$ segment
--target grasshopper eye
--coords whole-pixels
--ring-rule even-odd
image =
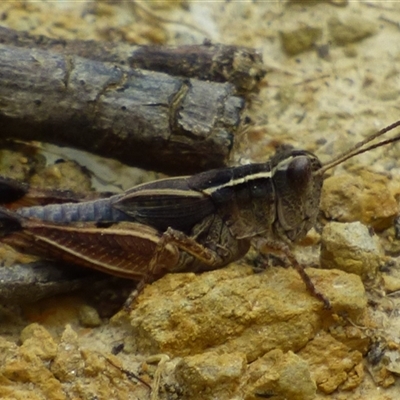
[[[300,156],[293,159],[290,163],[287,169],[287,174],[288,182],[290,186],[298,191],[302,192],[306,188],[308,188],[308,185],[312,177],[312,169],[311,162],[309,158],[305,156]]]

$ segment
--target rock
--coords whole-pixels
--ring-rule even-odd
[[[348,5],[348,0],[328,0],[328,3],[330,3],[336,6],[340,7],[344,7]],[[289,0],[289,3],[302,3],[308,5],[306,6],[310,6],[318,4],[317,2],[310,2],[310,0]]]
[[[328,269],[336,268],[351,273],[359,275],[364,280],[371,280],[375,277],[379,267],[383,264],[385,257],[379,241],[378,237],[370,232],[367,227],[359,222],[349,223],[330,222],[324,228],[321,237],[321,252],[320,259],[322,267]]]
[[[329,2],[334,5],[340,7],[344,7],[348,5],[348,0],[330,0]]]
[[[224,353],[244,352],[250,362],[278,347],[284,351],[298,351],[321,329],[322,319],[327,317],[322,303],[308,293],[303,282],[293,269],[271,268],[260,274],[253,274],[251,268],[235,265],[230,267],[197,275],[191,273],[167,275],[144,289],[129,316],[132,328],[128,335],[135,338],[136,350],[144,354],[166,354],[171,357],[195,355],[211,349]],[[307,272],[318,289],[330,299],[334,310],[339,313],[343,312],[357,320],[364,310],[366,305],[364,288],[359,277],[336,270],[319,270],[308,268]],[[122,312],[114,318],[114,323],[126,319],[126,314]]]
[[[370,332],[366,331],[363,327],[359,327],[354,325],[349,325],[337,324],[330,327],[329,330],[329,334],[338,341],[343,344],[347,347],[352,350],[356,350],[363,354],[366,354],[371,345],[371,337]],[[364,321],[365,325],[371,324],[368,313]]]
[[[82,167],[74,161],[63,161],[51,165],[39,171],[31,177],[31,185],[35,187],[44,188],[50,187],[60,189],[76,191],[78,193],[88,193],[91,189],[91,183],[90,174]]]
[[[237,392],[242,381],[247,367],[247,361],[245,355],[237,352],[228,354],[219,354],[215,352],[208,352],[198,355],[185,357],[178,363],[175,370],[175,374],[177,381],[184,389],[184,399],[197,399],[201,398],[202,400],[213,399],[227,400],[232,399]]]
[[[368,363],[368,371],[371,375],[375,383],[381,387],[385,388],[393,385],[396,381],[395,376],[399,374],[400,370],[399,365],[398,352],[399,348],[397,342],[393,348],[390,342],[388,342],[382,337],[377,336],[373,338],[369,349],[368,350],[366,359]]]
[[[52,360],[56,355],[57,349],[57,345],[53,338],[47,330],[42,326],[36,323],[34,323],[29,325],[22,330],[21,335],[22,348],[29,348],[29,351],[35,354],[43,360]]]
[[[319,290],[330,300],[332,307],[332,311],[340,315],[346,315],[355,322],[363,316],[367,306],[367,299],[364,286],[359,276],[354,274],[345,273],[337,269],[328,270],[307,268],[307,272],[314,283],[316,283]]]
[[[334,42],[340,45],[344,45],[350,43],[356,42],[373,35],[377,33],[377,25],[373,22],[360,17],[361,16],[354,17],[350,16],[343,21],[335,17],[329,18],[328,23],[328,27],[330,35],[333,41]]]
[[[20,148],[20,152],[16,149],[9,150],[7,149],[0,149],[0,167],[1,175],[4,176],[21,181],[26,181],[32,171],[32,166],[35,165],[40,164],[40,161],[44,161],[43,158],[33,156]]]
[[[35,343],[32,349],[29,346],[29,339],[26,339],[24,346],[19,347],[13,343],[7,341],[0,337],[0,398],[7,399],[35,399],[67,400],[61,384],[48,369],[48,361],[43,360],[35,354],[38,351]],[[27,331],[25,335],[29,336]],[[32,328],[37,331],[37,328]]]
[[[297,354],[302,358],[307,361],[311,371],[311,375],[316,382],[319,390],[327,394],[331,393],[340,387],[344,390],[351,390],[358,386],[361,382],[364,375],[362,363],[362,354],[356,350],[354,351],[325,332],[321,332]]]
[[[249,385],[246,389],[246,393],[245,400],[257,400],[261,398],[270,398],[268,397],[296,400],[311,400],[315,398],[316,392],[316,385],[310,374],[308,363],[298,356],[291,352],[285,353],[278,349],[269,352],[249,366],[248,370],[249,380]]]
[[[396,292],[400,290],[400,278],[398,277],[393,276],[389,274],[382,274],[383,282],[385,290],[388,293]]]
[[[369,226],[379,231],[390,227],[399,212],[399,207],[395,195],[389,188],[390,184],[390,180],[384,175],[365,170],[357,171],[357,176],[346,174],[338,175],[327,178],[324,182],[320,207],[326,218],[335,220],[341,222],[349,222],[360,221]]]
[[[324,182],[322,191],[320,208],[326,218],[341,222],[351,222],[362,219],[363,215],[362,206],[362,197],[363,183],[361,177],[355,177],[349,174],[342,174],[329,177]]]
[[[306,26],[290,31],[281,31],[280,35],[282,46],[285,52],[290,55],[295,55],[311,49],[315,43],[322,35],[322,29],[316,27]]]
[[[21,334],[22,345],[18,346],[0,337],[0,398],[22,400],[28,399],[39,400],[47,399],[56,400],[64,400],[72,398],[90,399],[96,397],[103,399],[140,398],[147,396],[149,389],[142,384],[134,380],[121,369],[121,361],[110,353],[104,353],[83,347],[79,343],[80,336],[68,325],[64,331],[59,342],[52,338],[45,328],[38,324],[34,323],[25,328]],[[42,349],[40,349],[40,341],[42,341]]]
[[[96,309],[95,308],[85,304],[86,305],[81,305],[79,309],[79,320],[82,326],[89,327],[96,327],[101,325],[102,321]]]
[[[75,378],[83,373],[84,363],[82,359],[78,343],[78,335],[68,324],[62,335],[61,340],[58,346],[57,356],[55,358],[51,366],[51,369],[54,375],[62,382],[67,382]]]

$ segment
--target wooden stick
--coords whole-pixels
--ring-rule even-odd
[[[79,148],[118,159],[124,163],[170,173],[189,174],[197,171],[224,166],[241,120],[241,112],[244,106],[244,100],[234,95],[234,86],[229,83],[219,83],[176,77],[157,72],[132,69],[76,56],[66,56],[52,51],[4,45],[0,46],[0,125],[2,129],[2,138],[45,141]]]
[[[256,91],[259,83],[266,73],[260,53],[253,49],[245,47],[206,43],[199,45],[188,45],[175,47],[169,46],[141,46],[122,43],[75,40],[54,39],[42,36],[35,36],[3,27],[0,27],[0,43],[11,46],[41,49],[65,55],[74,55],[98,61],[115,63],[136,68],[163,72],[171,75],[220,82],[230,82],[235,86],[238,93],[244,95],[252,91]]]

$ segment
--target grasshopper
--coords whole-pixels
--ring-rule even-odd
[[[370,136],[346,152],[324,164],[310,151],[290,149],[279,152],[267,162],[212,170],[190,176],[167,178],[136,186],[121,194],[78,202],[52,204],[19,208],[13,211],[0,208],[0,240],[23,251],[49,258],[62,260],[141,282],[140,286],[153,281],[170,272],[190,271],[197,272],[218,269],[244,256],[252,245],[281,252],[298,271],[308,290],[329,308],[329,300],[316,290],[310,278],[291,253],[290,248],[294,243],[305,236],[316,223],[325,172],[348,159],[362,153],[399,140],[400,135],[372,144],[373,140],[392,130],[400,125],[399,121]]]

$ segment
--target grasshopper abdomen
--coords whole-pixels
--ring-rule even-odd
[[[43,221],[61,224],[67,224],[75,222],[110,222],[131,221],[132,219],[125,213],[111,206],[111,200],[117,196],[114,196],[110,198],[99,199],[78,203],[51,204],[43,206],[24,207],[17,210],[16,213],[21,216],[27,218],[34,218]]]

